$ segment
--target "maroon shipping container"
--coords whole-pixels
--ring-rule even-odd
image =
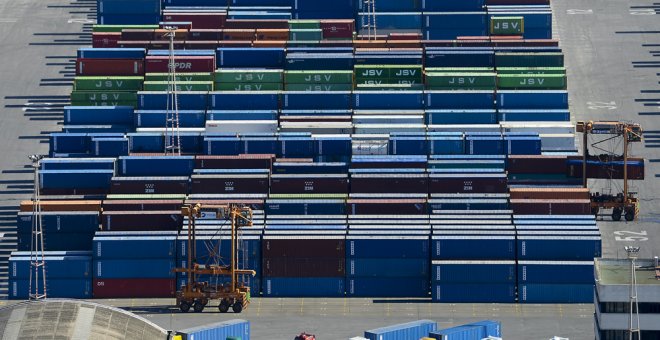
[[[184,202],[180,200],[104,200],[102,204],[102,208],[104,212],[115,211],[173,211],[181,209]]]
[[[168,41],[162,40],[153,40],[151,41],[150,41],[147,47],[148,49],[167,50],[170,48],[170,44]],[[174,49],[180,50],[181,49],[185,49],[186,44],[185,41],[174,41]]]
[[[225,24],[225,29],[289,29],[288,20],[280,19],[228,19]]]
[[[587,177],[597,179],[624,179],[624,174],[623,159],[601,159],[597,156],[587,158]],[[645,176],[644,158],[629,158],[629,162],[627,165],[627,176],[629,180],[643,180]],[[572,161],[568,166],[566,173],[568,177],[582,178],[583,174],[583,158],[580,156],[570,156],[567,160]],[[612,163],[614,161],[618,163]]]
[[[508,188],[507,185],[507,179],[505,175],[493,174],[429,174],[429,193],[506,193]]]
[[[427,161],[413,162],[398,162],[394,160],[388,161],[365,161],[355,162],[351,163],[350,167],[354,169],[378,168],[382,169],[383,168],[409,168],[426,169],[427,165]]]
[[[173,27],[178,30],[179,29],[185,30],[188,31],[192,28],[192,22],[163,22],[158,24],[160,29],[164,29],[167,27]]]
[[[429,213],[428,212],[426,199],[349,199],[347,203],[349,207],[350,214],[355,215],[386,215],[395,212],[398,214],[408,214],[412,215]]]
[[[144,75],[144,63],[142,59],[90,59],[80,58],[76,60],[76,75],[81,76],[125,76]]]
[[[553,156],[531,155],[509,155],[507,163],[507,172],[510,174],[521,174],[525,173],[530,174],[565,174],[567,167],[567,156]]]
[[[182,225],[183,218],[180,211],[112,211],[104,212],[101,219],[102,223],[102,230],[107,231],[141,231],[164,230],[179,230]]]
[[[93,280],[93,297],[98,299],[119,298],[169,298],[174,297],[176,290],[176,279],[97,279]]]
[[[92,35],[92,47],[97,48],[116,48],[120,45],[118,43],[121,39],[121,33],[117,32],[93,32]]]
[[[351,19],[328,19],[326,20],[321,20],[320,25],[322,32],[323,39],[328,39],[341,38],[352,39],[355,28],[355,21]]]
[[[131,41],[119,40],[118,44],[120,48],[143,48],[147,49],[150,48],[150,41]]]
[[[155,30],[154,31],[154,36],[152,40],[158,40],[168,42],[170,41],[170,37],[168,35],[169,33],[170,32],[164,29],[157,29]],[[174,40],[177,41],[183,41],[187,39],[188,35],[188,30],[186,29],[176,29],[175,32]]]
[[[215,56],[175,56],[175,60],[176,72],[181,73],[187,72],[192,73],[196,73],[213,72],[215,69]],[[145,69],[147,73],[167,73],[169,68],[169,57],[165,56],[147,56],[145,60]]]
[[[111,186],[110,190],[111,194],[188,194],[190,187],[190,181],[188,177],[114,177],[111,181]]]
[[[351,193],[428,193],[428,176],[425,174],[352,174],[350,184]]]
[[[307,174],[275,174],[271,176],[271,193],[278,194],[303,194],[307,193],[322,194],[326,194],[340,193],[345,194],[349,192],[348,177],[346,174],[315,175]]]
[[[251,41],[255,39],[256,35],[256,29],[223,29],[223,35],[222,40],[229,41]]]
[[[192,175],[191,184],[191,192],[194,194],[229,194],[233,193],[238,194],[268,194],[268,187],[269,185],[268,174],[212,174],[208,175]]]
[[[232,204],[240,204],[249,206],[253,210],[264,210],[264,200],[258,199],[244,199],[236,198],[234,199],[189,199],[185,200],[185,204],[201,204],[207,206],[212,206]]]
[[[198,169],[271,169],[274,155],[270,154],[255,154],[251,155],[243,154],[245,155],[231,156],[203,156],[205,155],[196,156],[195,161],[195,168]]]
[[[155,34],[155,29],[123,29],[121,33],[121,40],[128,41],[149,41],[154,40]]]
[[[289,36],[289,29],[256,29],[256,40],[263,41],[287,41]]]
[[[191,22],[193,29],[223,29],[227,19],[227,12],[202,12],[200,13],[169,13],[163,14],[162,19],[163,21],[182,22]]]
[[[510,199],[510,205],[514,214],[527,215],[586,215],[591,214],[590,200],[573,200],[559,199],[555,200],[517,199]]]
[[[345,274],[345,258],[308,258],[286,257],[278,257],[276,258],[263,258],[262,275],[270,277],[343,277]]]
[[[192,40],[187,40],[185,43],[185,49],[190,49],[194,50],[207,49],[215,50],[218,46],[218,41],[216,40],[196,40],[198,41]]]
[[[585,188],[510,188],[510,199],[554,199],[579,200],[590,199],[590,194],[589,189]]]
[[[222,29],[190,29],[188,36],[188,40],[216,41],[221,40],[222,38]]]
[[[345,258],[345,241],[344,236],[311,236],[265,236],[262,242],[262,258],[290,257],[307,258]]]

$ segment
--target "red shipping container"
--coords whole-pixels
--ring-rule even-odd
[[[159,28],[162,29],[166,27],[175,27],[176,29],[189,30],[192,28],[192,22],[164,22],[159,24]]]
[[[182,208],[183,202],[180,200],[105,200],[102,204],[103,212],[116,211],[161,211],[165,210],[174,211]]]
[[[219,29],[224,28],[227,18],[226,12],[206,12],[202,13],[169,13],[163,14],[162,19],[163,21],[182,22],[191,22],[194,29]]]
[[[187,72],[187,73],[204,72],[213,72],[215,69],[215,56],[175,56],[175,62],[176,72],[182,73]],[[145,69],[147,73],[167,73],[169,70],[169,57],[165,56],[147,56],[145,60]]]
[[[150,41],[128,41],[120,40],[118,43],[118,47],[125,48],[143,48],[147,49],[150,48]]]
[[[271,193],[286,194],[299,194],[312,193],[317,194],[348,193],[348,177],[344,175],[272,175],[271,178]]]
[[[98,299],[117,298],[167,298],[174,297],[176,290],[176,279],[97,279],[93,280],[93,297]]]
[[[121,40],[130,41],[149,41],[154,39],[154,29],[123,29],[121,33]]]
[[[317,238],[311,238],[314,236],[274,236],[269,238],[265,236],[262,242],[262,258],[269,258],[288,257],[299,258],[345,258],[345,241],[344,236],[320,236]]]
[[[157,40],[168,41],[168,43],[170,39],[169,34],[170,32],[166,30],[162,29],[158,29],[154,30],[154,35],[152,40]],[[174,36],[174,40],[178,41],[182,41],[187,39],[188,35],[188,30],[184,29],[178,29],[174,31],[175,35]]]
[[[507,172],[510,174],[521,174],[525,173],[538,174],[565,174],[567,170],[567,156],[553,156],[531,155],[511,155],[508,157],[507,168]]]
[[[289,27],[288,20],[280,19],[228,19],[225,24],[225,28],[230,29],[288,29]]]
[[[269,154],[244,154],[236,156],[223,156],[201,155],[195,157],[195,168],[198,169],[270,169],[275,155]]]
[[[585,188],[510,188],[510,199],[563,199],[572,200],[577,199],[579,200],[590,199],[589,189]]]
[[[351,40],[321,40],[318,46],[323,47],[353,47],[353,41]]]
[[[76,60],[76,75],[81,76],[125,76],[144,75],[144,63],[142,59],[88,59],[80,58]]]
[[[185,42],[185,49],[198,50],[202,50],[206,49],[215,50],[218,46],[218,41],[216,40],[189,40]]]
[[[93,32],[92,35],[92,47],[97,48],[114,48],[119,47],[118,43],[121,39],[121,33],[117,32],[107,32],[109,33],[101,32]]]
[[[343,277],[345,274],[345,258],[342,257],[338,258],[309,258],[287,257],[277,257],[273,258],[263,258],[262,275],[270,277]]]
[[[217,41],[222,39],[222,29],[191,29],[188,34],[188,40],[194,40]]]
[[[191,181],[191,192],[194,194],[200,194],[204,193],[209,194],[268,194],[268,174],[258,174],[252,175],[237,174],[233,175],[193,175]]]
[[[428,178],[424,175],[415,174],[397,175],[388,174],[370,175],[355,174],[351,176],[351,193],[428,193]]]
[[[498,176],[493,177],[487,175],[483,176],[473,175],[441,175],[431,174],[429,180],[429,193],[506,193],[508,188],[507,185],[507,178]]]
[[[352,39],[355,28],[355,24],[354,20],[337,19],[335,20],[321,20],[320,25],[322,32],[323,39],[337,38],[341,38]]]

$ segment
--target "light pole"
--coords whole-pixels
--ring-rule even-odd
[[[45,156],[36,154],[27,156],[32,162],[32,166],[34,170],[34,183],[33,204],[32,227],[30,261],[29,300],[39,300],[47,298],[44,252],[43,231],[39,191],[40,185],[38,170],[39,172],[40,162]]]
[[[641,247],[624,246],[628,257],[631,261],[631,274],[630,295],[630,299],[629,330],[629,340],[637,340],[641,340],[641,334],[639,316],[639,311],[637,293],[636,268],[635,262],[638,257],[638,255]],[[633,315],[637,316],[636,317],[636,326],[633,325]],[[637,338],[635,339],[634,334],[637,333]]]

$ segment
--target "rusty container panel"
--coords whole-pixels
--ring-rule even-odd
[[[309,258],[287,257],[277,257],[275,258],[263,258],[262,271],[262,276],[277,277],[343,277],[345,274],[345,258]]]
[[[343,237],[312,238],[315,236],[301,236],[299,237],[289,237],[265,238],[262,242],[262,258],[269,258],[288,257],[305,258],[345,258],[345,241]]]

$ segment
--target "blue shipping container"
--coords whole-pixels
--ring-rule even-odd
[[[421,320],[417,321],[394,325],[370,330],[364,331],[364,337],[370,340],[394,340],[419,339],[428,336],[429,333],[434,331],[438,328],[436,322],[428,320]]]
[[[274,277],[263,277],[262,290],[263,296],[270,297],[343,297],[345,292],[345,279],[332,277],[328,278],[296,278]]]
[[[250,339],[250,322],[245,320],[235,319],[237,320],[232,320],[181,330],[176,332],[176,334],[181,336],[183,340],[199,340],[226,339],[230,337],[248,340]]]

